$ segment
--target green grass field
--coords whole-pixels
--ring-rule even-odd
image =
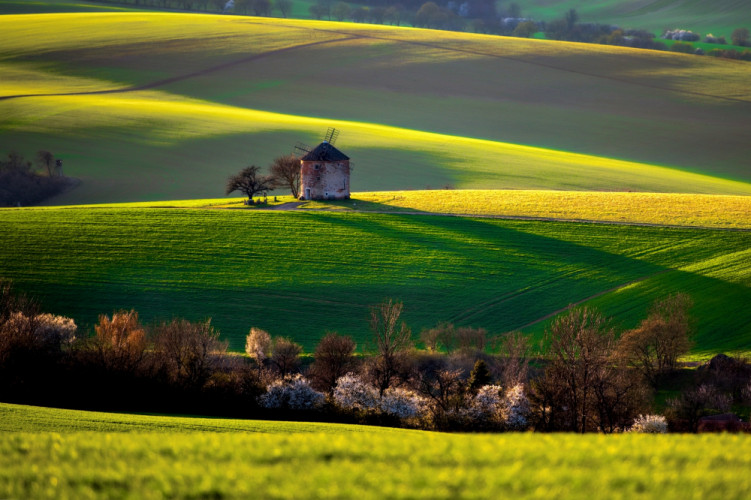
[[[286,498],[463,498],[580,499],[596,497],[606,499],[746,499],[751,492],[751,458],[747,452],[751,439],[748,435],[640,435],[450,434],[344,425],[242,421],[77,412],[0,404],[0,496],[11,498]]]
[[[45,310],[74,317],[81,326],[94,324],[98,314],[134,307],[148,321],[180,316],[195,320],[211,316],[233,349],[242,350],[244,337],[252,325],[267,329],[274,335],[290,335],[309,351],[328,329],[354,336],[361,349],[366,348],[368,308],[390,296],[405,302],[405,318],[416,334],[442,320],[485,328],[495,334],[522,328],[541,335],[547,316],[579,301],[594,301],[626,328],[643,318],[652,299],[675,291],[693,295],[698,334],[695,352],[747,351],[751,348],[750,273],[748,263],[751,233],[734,231],[502,220],[420,215],[320,212],[261,212],[253,210],[110,208],[0,210],[0,226],[9,243],[0,249],[0,275],[14,280],[19,288],[40,297]]]
[[[52,201],[58,204],[221,197],[226,177],[248,163],[267,165],[273,157],[289,152],[297,141],[316,143],[330,125],[343,131],[337,145],[356,162],[352,187],[359,191],[459,187],[751,194],[751,175],[745,165],[751,149],[746,137],[751,100],[748,82],[751,64],[631,49],[355,24],[170,13],[79,13],[0,16],[5,41],[0,51],[0,96],[49,95],[0,100],[0,150],[16,149],[30,157],[39,149],[49,149],[65,160],[65,173],[82,179],[82,185]],[[61,96],[55,94],[110,91],[117,93]]]

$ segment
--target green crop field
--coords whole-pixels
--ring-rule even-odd
[[[695,352],[744,351],[751,349],[751,313],[747,306],[751,297],[750,232],[742,231],[543,222],[418,215],[306,211],[292,212],[174,208],[110,208],[56,208],[0,211],[0,227],[9,244],[0,248],[0,276],[14,280],[19,288],[39,297],[46,311],[73,316],[81,326],[94,324],[98,314],[134,307],[148,321],[180,316],[195,320],[211,316],[233,349],[243,350],[243,339],[252,325],[267,329],[274,335],[290,335],[310,351],[327,329],[354,336],[361,348],[366,348],[368,308],[390,296],[405,301],[405,318],[416,333],[441,321],[486,328],[494,334],[522,328],[540,335],[547,316],[574,303],[593,300],[625,327],[632,327],[644,316],[652,299],[675,291],[694,296],[697,333]]]
[[[750,435],[640,435],[450,434],[346,425],[263,422],[76,412],[0,404],[0,496],[11,498],[328,498],[459,498],[582,499],[586,498],[697,499],[746,499],[751,493]]]
[[[290,152],[296,142],[316,143],[330,125],[342,130],[337,145],[356,162],[351,186],[359,191],[455,187],[751,194],[751,175],[745,165],[751,149],[746,133],[751,113],[751,64],[632,49],[356,24],[171,13],[79,13],[0,16],[4,42],[0,50],[0,97],[33,95],[0,100],[0,152],[15,149],[31,158],[39,148],[50,150],[65,160],[64,173],[83,180],[79,186],[51,202],[67,204],[221,197],[226,177],[248,163],[267,165],[273,157]]]

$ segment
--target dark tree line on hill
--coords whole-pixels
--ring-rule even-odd
[[[246,340],[246,357],[230,354],[209,320],[193,322],[178,318],[150,326],[143,325],[135,311],[121,311],[101,316],[92,333],[79,332],[71,319],[42,313],[34,301],[14,292],[8,281],[0,281],[0,401],[88,409],[203,414],[241,417],[316,420],[410,426],[443,430],[488,431],[534,429],[539,431],[614,432],[630,428],[638,416],[651,410],[654,388],[680,373],[677,359],[690,348],[689,298],[678,293],[656,302],[647,317],[637,328],[618,335],[610,320],[591,308],[574,308],[551,323],[538,356],[533,357],[529,338],[517,332],[491,338],[484,329],[440,324],[420,334],[424,349],[415,349],[410,329],[401,319],[402,303],[389,300],[371,308],[370,324],[373,335],[364,355],[357,355],[354,339],[334,332],[326,333],[314,350],[312,363],[303,363],[301,346],[287,337],[274,337],[259,328],[251,328]],[[707,367],[697,370],[681,395],[670,402],[666,411],[672,430],[697,431],[706,415],[727,412],[732,404],[751,404],[750,363],[718,355]]]
[[[0,160],[0,206],[26,206],[36,204],[65,190],[71,183],[71,179],[62,176],[62,162],[55,159],[54,155],[48,151],[40,150],[36,156],[36,164],[24,159],[23,155],[15,151],[8,154],[6,160]]]

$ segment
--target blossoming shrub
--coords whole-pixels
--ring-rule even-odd
[[[384,413],[404,419],[408,419],[419,418],[425,415],[428,409],[427,401],[414,392],[403,388],[388,388],[384,393],[378,404],[378,408]]]
[[[529,427],[530,405],[522,384],[517,384],[506,391],[501,412],[503,423],[510,430],[524,430]]]
[[[311,387],[309,381],[298,374],[293,377],[275,381],[267,388],[267,392],[259,398],[259,402],[263,407],[273,409],[292,409],[296,410],[315,409],[323,405],[325,400],[325,396]]]
[[[501,413],[503,401],[501,397],[502,387],[497,385],[484,385],[478,389],[477,394],[472,397],[468,402],[462,414],[468,425],[486,427],[491,426],[495,426],[501,423]]]
[[[378,408],[379,404],[379,395],[376,389],[363,381],[359,376],[352,373],[348,373],[338,379],[333,394],[334,401],[339,407],[349,410],[374,410]]]
[[[640,433],[657,433],[662,434],[667,433],[668,425],[665,417],[660,415],[640,415],[634,419],[634,422],[629,432]]]

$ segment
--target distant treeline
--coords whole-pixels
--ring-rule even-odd
[[[36,154],[36,165],[26,159],[17,152],[8,153],[6,160],[0,160],[0,206],[26,206],[38,203],[61,192],[71,185],[72,180],[63,176],[62,171],[62,161],[55,159],[53,154],[47,151],[41,150]]]
[[[263,330],[251,328],[246,340],[246,356],[230,353],[209,321],[193,322],[178,318],[149,327],[142,325],[135,310],[101,315],[92,335],[78,331],[72,319],[41,313],[35,301],[14,292],[9,282],[0,281],[0,401],[85,409],[214,415],[250,418],[351,422],[445,430],[482,431],[527,430],[613,433],[628,430],[644,432],[695,431],[712,427],[702,418],[728,412],[732,405],[751,405],[750,363],[720,355],[692,374],[678,397],[669,401],[665,415],[654,415],[654,390],[683,376],[677,359],[690,348],[690,301],[686,295],[672,295],[656,302],[645,320],[636,329],[617,333],[610,320],[591,308],[574,308],[553,321],[538,352],[533,355],[529,337],[517,332],[491,338],[484,329],[440,324],[419,334],[424,348],[416,349],[411,330],[401,320],[402,303],[389,300],[370,308],[371,342],[366,354],[357,355],[354,339],[333,332],[325,335],[304,364],[301,346],[285,336],[273,338]],[[747,427],[735,417],[725,417],[718,429],[739,430]]]
[[[444,2],[417,0],[358,0],[347,2],[336,0],[319,0],[309,8],[311,18],[364,23],[399,25],[445,30],[471,32],[528,38],[541,31],[547,39],[612,45],[704,55],[705,51],[686,42],[700,41],[701,36],[686,30],[666,30],[661,38],[680,42],[669,45],[657,39],[655,34],[645,30],[635,29],[625,30],[615,25],[595,23],[580,23],[578,13],[574,8],[567,11],[561,18],[550,21],[537,21],[524,17],[521,8],[514,2],[501,4],[493,0],[451,0]],[[292,14],[294,0],[98,0],[103,3],[127,4],[139,7],[260,16],[279,15],[286,18]],[[706,52],[710,56],[751,61],[751,50],[714,49]],[[751,46],[748,28],[736,28],[730,36],[731,44],[741,47]],[[703,39],[705,43],[727,44],[726,37],[709,34]]]

